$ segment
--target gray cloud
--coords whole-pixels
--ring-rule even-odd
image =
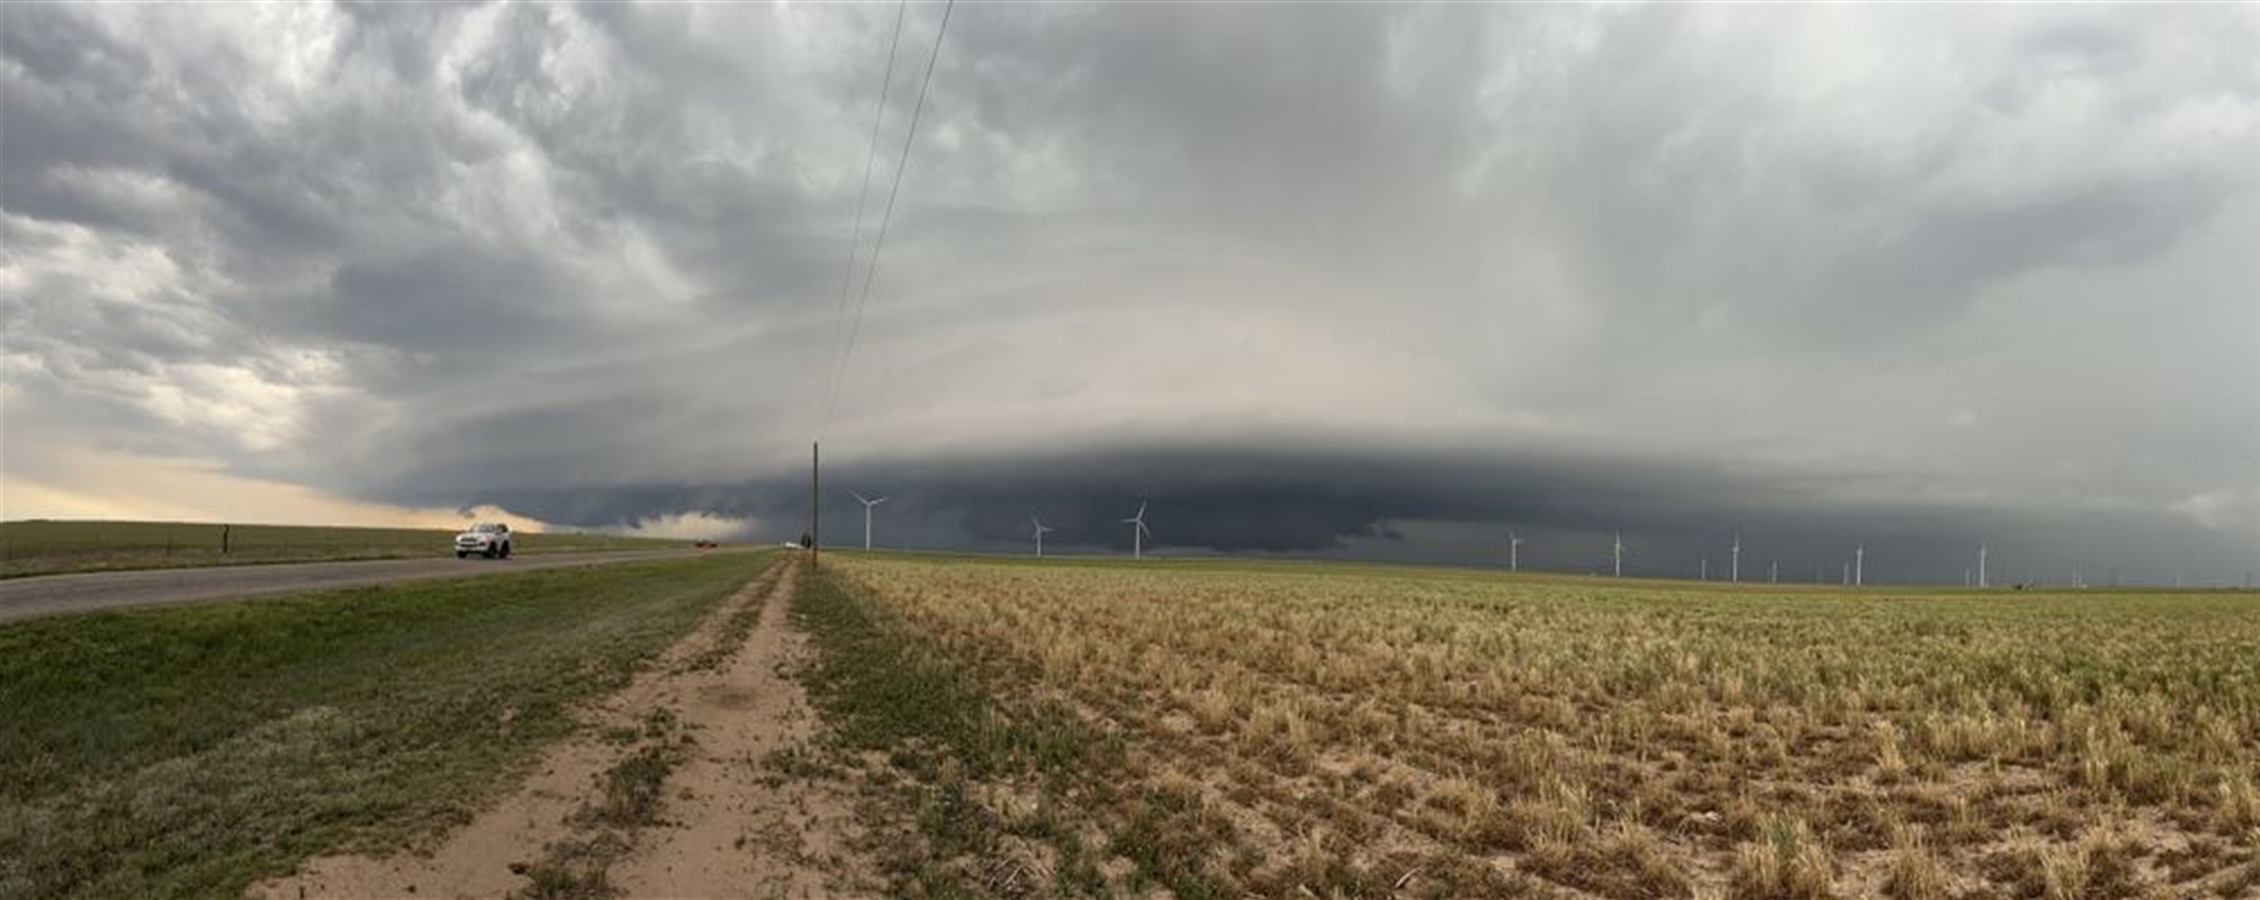
[[[1182,550],[1484,558],[1489,523],[1513,520],[1585,547],[1605,527],[1683,557],[1734,526],[1810,557],[1868,538],[1920,578],[1949,578],[1962,543],[2023,540],[2052,566],[2134,533],[2126,564],[2236,578],[2260,545],[2260,201],[2260,25],[2238,8],[1970,8],[1938,16],[1887,8],[971,5],[956,12],[838,409],[823,402],[869,118],[893,10],[885,7],[493,6],[108,7],[0,5],[0,196],[10,479],[50,477],[32,421],[134,452],[210,458],[230,470],[377,502],[451,506],[488,502],[558,522],[606,527],[693,512],[743,519],[762,534],[798,533],[806,440],[822,433],[847,476],[891,483],[901,527],[928,546],[1010,546],[1029,508],[1053,509],[1069,543],[1105,547],[1123,505],[1146,495],[1175,520],[1159,536]],[[912,7],[881,145],[896,147],[939,9]]]

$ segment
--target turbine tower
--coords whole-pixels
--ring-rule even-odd
[[[1864,584],[1864,543],[1856,548],[1853,584],[1859,586]]]
[[[1621,540],[1621,532],[1614,532],[1613,537],[1612,555],[1613,567],[1613,577],[1621,578],[1622,574],[1621,568],[1622,554],[1624,547]]]
[[[1778,561],[1769,561],[1769,583],[1778,584]]]
[[[1519,571],[1519,548],[1525,541],[1510,529],[1509,536],[1510,560],[1510,571]]]
[[[1142,501],[1137,514],[1132,517],[1121,519],[1122,523],[1133,524],[1133,547],[1134,559],[1142,559],[1142,538],[1150,536],[1144,517],[1148,505]]]
[[[1708,581],[1708,558],[1706,556],[1701,558],[1700,571],[1700,580]]]
[[[1988,549],[1987,545],[1981,543],[1977,561],[1977,586],[1982,589],[1988,586],[1986,566],[1987,562]]]
[[[1031,520],[1035,545],[1035,556],[1041,559],[1043,555],[1043,535],[1047,532],[1056,529],[1045,526],[1032,514]]]
[[[1739,560],[1741,549],[1739,536],[1737,533],[1731,548],[1730,582],[1739,582]]]
[[[871,530],[872,508],[885,502],[889,499],[883,496],[876,499],[867,499],[858,493],[851,491],[851,495],[864,505],[865,510],[864,545],[865,552],[871,550]]]

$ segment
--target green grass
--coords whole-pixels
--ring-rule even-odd
[[[0,523],[0,578],[119,569],[171,568],[264,563],[420,557],[449,553],[455,532],[441,529],[370,528],[152,522],[35,520]],[[686,542],[599,534],[521,533],[513,537],[513,552],[530,554],[615,549],[652,549],[681,546]],[[227,552],[222,554],[223,528]]]
[[[572,732],[571,704],[622,686],[635,669],[757,574],[769,555],[730,555],[339,591],[282,599],[54,617],[0,625],[0,896],[31,898],[232,896],[259,878],[281,873],[306,856],[348,848],[381,850],[436,835],[509,787],[543,744]]]
[[[893,793],[883,799],[916,831],[912,839],[882,842],[891,896],[927,899],[1013,895],[1013,890],[988,883],[995,873],[983,867],[1008,835],[1049,844],[1059,862],[1058,895],[1072,897],[1113,896],[1092,855],[1119,854],[1133,862],[1132,886],[1167,885],[1176,896],[1193,900],[1222,895],[1198,873],[1174,865],[1176,844],[1214,834],[1196,800],[1160,795],[1118,798],[1112,782],[1125,765],[1120,738],[1092,729],[1066,707],[1039,701],[1002,705],[987,692],[993,663],[944,646],[913,627],[867,591],[828,568],[809,572],[796,583],[792,612],[821,653],[803,677],[829,723],[841,763],[855,766],[865,753],[878,752],[907,779],[879,778]],[[1132,807],[1135,821],[1108,840],[1103,853],[1050,815],[1068,795],[1089,803]],[[1035,812],[1017,816],[998,815],[970,797],[971,786],[998,781],[1033,784],[1043,798]],[[772,765],[825,767],[792,758]]]

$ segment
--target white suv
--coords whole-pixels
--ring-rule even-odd
[[[512,546],[511,533],[507,524],[495,523],[480,523],[455,537],[455,553],[460,560],[476,552],[488,558],[508,558],[511,554]]]

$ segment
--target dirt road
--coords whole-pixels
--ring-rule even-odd
[[[397,582],[467,577],[554,568],[686,556],[698,551],[672,549],[655,551],[615,551],[522,555],[507,560],[459,559],[440,554],[429,558],[103,572],[0,580],[0,621],[119,607],[184,603],[204,600],[285,594]]]
[[[252,895],[266,898],[585,896],[680,898],[878,896],[875,866],[856,850],[852,792],[841,783],[794,772],[792,762],[815,732],[815,714],[798,684],[785,674],[805,648],[785,620],[798,560],[788,560],[782,573],[746,589],[664,655],[659,664],[588,714],[588,729],[550,750],[518,790],[426,850],[381,858],[351,855],[310,859],[291,876],[253,886]]]

